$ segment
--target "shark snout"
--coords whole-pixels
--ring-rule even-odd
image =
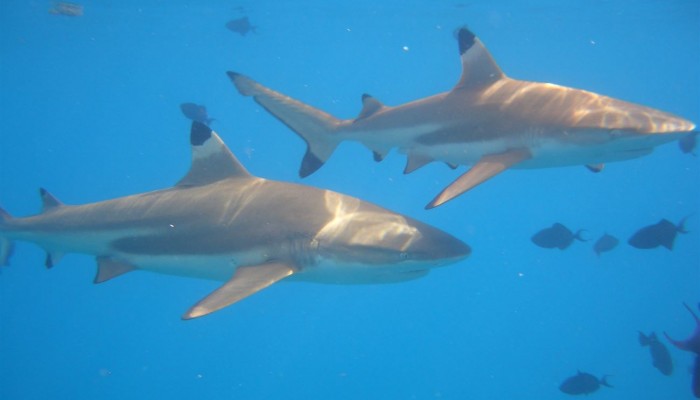
[[[410,251],[415,259],[419,261],[432,262],[437,266],[443,265],[456,262],[467,257],[471,254],[471,250],[470,246],[453,236],[445,232],[434,227],[419,223],[419,230],[421,237],[412,244]]]

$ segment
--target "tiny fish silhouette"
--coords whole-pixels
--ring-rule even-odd
[[[250,32],[256,33],[257,27],[250,24],[248,17],[243,17],[241,18],[235,19],[228,22],[225,26],[230,30],[234,32],[238,33],[243,36]]]
[[[189,119],[194,121],[199,122],[208,126],[215,120],[209,117],[207,113],[206,107],[202,105],[198,105],[194,103],[182,103],[180,106],[182,113]]]
[[[570,246],[574,239],[581,241],[586,241],[586,239],[582,238],[581,233],[585,230],[578,230],[575,234],[563,225],[559,223],[554,223],[551,227],[543,229],[532,236],[531,240],[536,245],[543,248],[557,248],[563,250]]]
[[[601,253],[610,251],[615,248],[619,244],[619,240],[615,237],[606,233],[598,239],[595,243],[593,249],[597,256],[600,256]]]
[[[642,347],[649,347],[650,352],[652,359],[652,365],[660,371],[663,375],[670,376],[673,372],[673,362],[670,353],[664,344],[659,341],[657,335],[653,332],[647,337],[643,332],[639,332],[639,342]]]
[[[697,144],[697,140],[698,132],[693,132],[681,138],[678,143],[680,148],[683,153],[690,153],[695,155],[694,151]]]
[[[605,375],[600,379],[589,373],[578,371],[577,375],[568,378],[560,385],[559,389],[564,393],[571,395],[589,394],[598,390],[601,385],[613,388],[613,386],[608,383]]]
[[[688,339],[684,340],[673,340],[665,331],[664,333],[665,337],[676,347],[682,350],[694,353],[696,355],[693,369],[692,382],[692,390],[695,397],[700,399],[700,319],[687,304],[683,304],[691,314],[696,322],[696,326],[694,331]],[[700,309],[700,304],[698,304],[698,308]]]
[[[678,233],[684,234],[689,232],[685,228],[685,223],[688,217],[685,217],[676,225],[665,219],[660,220],[658,223],[641,228],[631,236],[628,242],[631,246],[640,249],[651,249],[662,246],[669,250],[673,250],[675,239]]]
[[[73,16],[74,17],[83,15],[83,5],[77,3],[63,2],[56,2],[53,8],[49,9],[49,13],[53,15]]]

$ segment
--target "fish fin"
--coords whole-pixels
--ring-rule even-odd
[[[363,106],[361,111],[355,120],[356,121],[366,118],[374,114],[385,107],[381,102],[372,96],[368,94],[362,94],[362,102]]]
[[[462,73],[459,81],[453,90],[486,86],[505,77],[505,76],[494,60],[490,53],[479,39],[469,30],[465,27],[459,29],[456,35],[458,40],[459,50],[462,66]]]
[[[686,229],[685,224],[688,218],[689,218],[693,215],[691,214],[687,216],[680,220],[676,227],[677,232],[682,234],[686,234],[690,232]]]
[[[643,332],[639,331],[639,341],[640,345],[644,347],[649,346],[649,345],[651,342],[650,338],[646,336]]]
[[[39,190],[42,203],[42,212],[50,211],[63,206],[63,203],[61,202],[54,196],[45,189],[41,187]]]
[[[586,242],[590,240],[583,237],[582,235],[585,231],[586,232],[588,231],[584,229],[579,229],[574,235],[574,239],[575,239],[579,241]]]
[[[14,251],[14,243],[8,239],[4,237],[0,236],[0,266],[9,266],[9,260],[12,255]],[[3,208],[0,208],[0,232],[3,226],[7,224],[12,218],[10,214],[6,212]]]
[[[116,260],[110,257],[97,257],[97,271],[93,283],[97,284],[102,283],[129,272],[137,269],[135,266],[121,261]]]
[[[606,379],[612,375],[604,375],[600,380],[600,384],[607,387],[612,388],[614,388]]]
[[[664,335],[673,345],[679,349],[683,350],[697,353],[698,349],[693,347],[693,342],[697,341],[697,338],[700,337],[700,317],[685,303],[683,303],[684,306],[695,320],[696,326],[694,333],[686,340],[676,340],[672,338],[664,331]],[[697,347],[697,345],[694,346]]]
[[[522,149],[513,149],[502,153],[483,156],[472,168],[458,178],[448,186],[429,203],[425,208],[430,209],[438,206],[454,198],[516,164],[531,157],[529,150],[520,148]]]
[[[245,96],[252,96],[256,102],[290,128],[307,143],[307,149],[299,173],[302,178],[310,175],[320,168],[329,158],[339,143],[339,141],[333,134],[342,121],[325,112],[261,85],[248,77],[229,71],[227,74],[239,92]]]
[[[409,153],[407,157],[407,162],[403,172],[405,174],[409,174],[435,160],[427,156],[417,154]]]
[[[597,164],[588,164],[584,166],[589,170],[594,173],[598,173],[602,171],[604,169],[605,165],[604,163],[601,163]]]
[[[202,123],[197,121],[193,121],[191,127],[190,138],[192,153],[192,163],[189,171],[175,186],[199,186],[209,184],[224,179],[236,177],[250,177],[250,175],[215,132],[210,128]]]
[[[381,162],[385,158],[385,154],[381,154],[383,153],[377,151],[373,151],[373,158],[375,162]]]
[[[458,165],[456,164],[451,163],[447,162],[446,161],[446,165],[451,169],[454,170],[458,168]]]
[[[266,264],[238,267],[232,278],[222,286],[197,303],[181,317],[186,320],[206,315],[232,304],[265,288],[280,280],[293,274],[297,270],[286,263],[271,262]]]
[[[45,260],[45,267],[49,269],[53,267],[58,264],[65,254],[61,252],[51,251],[47,251],[46,257]]]

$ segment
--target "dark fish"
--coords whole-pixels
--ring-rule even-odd
[[[182,103],[180,106],[182,112],[188,119],[202,123],[208,126],[214,119],[208,117],[207,111],[205,106],[192,103]]]
[[[681,138],[678,143],[680,148],[683,153],[690,153],[694,155],[694,151],[696,147],[697,143],[697,137],[699,132],[693,132]]]
[[[652,365],[656,368],[663,374],[667,376],[671,375],[673,372],[673,362],[669,352],[665,345],[659,341],[657,336],[653,331],[649,336],[645,336],[642,332],[639,332],[639,339],[640,345],[644,347],[647,346],[650,348],[650,352],[652,359]]]
[[[598,239],[595,243],[593,248],[595,252],[599,257],[601,253],[610,251],[615,248],[619,244],[619,240],[615,237],[606,233]]]
[[[695,397],[700,399],[700,319],[687,304],[684,303],[684,305],[694,318],[696,325],[694,332],[688,339],[681,341],[672,339],[665,331],[664,333],[665,337],[677,348],[694,353],[696,355],[693,369],[692,384],[692,390]],[[697,307],[700,308],[700,303]]]
[[[244,36],[249,32],[256,32],[257,27],[250,24],[248,17],[243,17],[241,18],[235,19],[228,22],[225,26],[230,30]]]
[[[564,393],[572,395],[589,394],[598,390],[601,385],[612,388],[613,386],[606,381],[606,376],[603,376],[600,380],[592,374],[578,371],[577,375],[568,378],[560,385],[559,389]]]
[[[563,225],[559,223],[555,223],[551,227],[542,230],[533,235],[531,239],[533,243],[540,247],[547,248],[557,248],[563,250],[570,246],[574,239],[581,241],[587,241],[581,237],[581,233],[585,230],[578,230],[575,234]]]
[[[632,246],[641,249],[650,249],[662,246],[672,251],[677,233],[688,233],[684,226],[685,222],[688,217],[685,217],[676,225],[665,219],[660,220],[658,223],[644,227],[633,234],[627,242]]]
[[[49,9],[49,13],[54,15],[75,16],[83,16],[83,5],[77,3],[63,2],[56,2],[53,7]]]

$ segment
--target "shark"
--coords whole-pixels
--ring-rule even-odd
[[[541,168],[583,165],[595,172],[601,171],[607,162],[626,160],[648,155],[656,146],[688,136],[696,136],[695,124],[676,115],[587,91],[554,84],[513,79],[506,76],[482,42],[468,28],[461,28],[456,33],[462,68],[461,78],[451,90],[396,106],[387,106],[371,95],[362,94],[362,108],[358,116],[352,119],[339,119],[321,110],[269,88],[238,72],[229,71],[228,76],[242,95],[249,96],[301,137],[308,144],[299,173],[302,178],[312,174],[326,162],[339,144],[344,141],[357,141],[373,151],[375,161],[382,161],[393,148],[408,156],[404,172],[408,174],[434,161],[444,162],[453,169],[461,165],[472,166],[427,204],[426,209],[437,207],[510,168]]]
[[[401,282],[425,276],[431,269],[460,261],[471,253],[471,248],[460,240],[437,228],[354,197],[323,189],[266,179],[251,175],[213,130],[201,122],[193,121],[190,132],[192,159],[191,168],[176,185],[170,188],[82,205],[65,205],[45,189],[41,189],[42,212],[36,215],[17,218],[0,209],[0,264],[7,265],[16,240],[33,242],[47,251],[46,266],[53,267],[65,253],[82,253],[95,256],[97,263],[96,283],[101,283],[135,270],[220,281],[224,283],[189,309],[181,318],[188,319],[204,316],[239,301],[281,280],[344,284],[366,284]]]

